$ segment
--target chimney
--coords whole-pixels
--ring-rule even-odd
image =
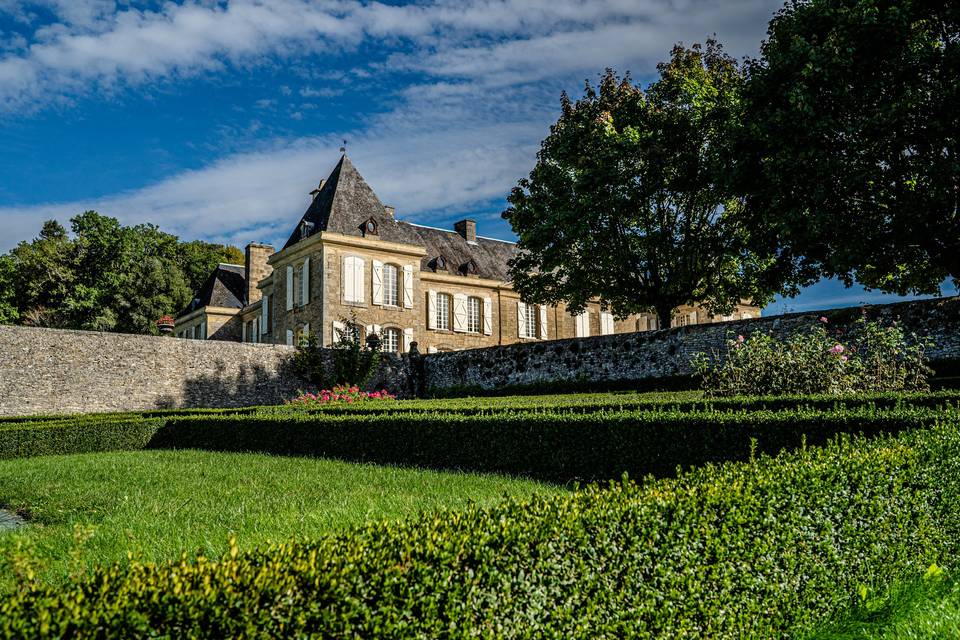
[[[387,215],[390,219],[394,218],[395,211],[395,207],[390,205],[384,205],[384,208]]]
[[[460,235],[468,242],[475,243],[476,241],[476,222],[470,219],[466,219],[456,222],[454,226],[455,231]]]
[[[262,292],[257,286],[258,282],[272,273],[272,267],[268,265],[268,258],[276,251],[272,245],[258,243],[250,243],[245,248],[246,305],[252,304],[262,299]]]

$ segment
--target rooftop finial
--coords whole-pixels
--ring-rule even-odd
[[[343,139],[342,143],[343,143],[339,150],[340,152],[344,154],[346,153],[347,141],[346,139]]]

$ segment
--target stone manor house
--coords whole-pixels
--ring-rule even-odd
[[[373,332],[380,336],[385,352],[406,352],[415,341],[422,352],[446,351],[541,340],[652,330],[659,328],[654,314],[638,314],[619,321],[593,303],[584,313],[573,316],[562,306],[530,305],[519,299],[508,280],[508,261],[517,251],[515,243],[478,236],[474,220],[459,220],[451,231],[395,220],[393,207],[384,205],[344,154],[332,172],[311,194],[312,202],[282,249],[253,242],[245,248],[245,265],[220,264],[175,321],[176,337],[293,345],[313,333],[326,345],[339,341],[347,320],[354,317],[362,329],[362,339]],[[677,326],[760,316],[758,308],[742,304],[731,316],[715,318],[694,307],[677,309],[672,323]]]

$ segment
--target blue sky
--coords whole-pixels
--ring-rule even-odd
[[[445,228],[464,216],[476,218],[482,236],[514,238],[499,216],[507,191],[532,168],[539,143],[558,114],[561,90],[576,94],[609,65],[645,83],[675,42],[699,42],[714,33],[734,56],[754,55],[778,2],[763,0],[445,0],[410,3],[307,0],[161,2],[126,0],[0,0],[0,252],[35,236],[43,219],[62,219],[91,208],[129,223],[151,222],[186,239],[198,238],[241,245],[251,241],[282,242],[308,203],[308,193],[336,162],[342,139],[347,139],[350,156],[384,202],[396,206],[398,217]],[[850,305],[894,298],[824,281],[792,300],[775,302],[767,312]]]

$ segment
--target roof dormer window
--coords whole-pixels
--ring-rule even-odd
[[[300,239],[302,240],[310,236],[314,227],[314,223],[305,220],[301,222],[300,231]]]
[[[447,270],[447,262],[444,256],[440,255],[433,260],[434,271],[443,271]]]
[[[370,235],[378,235],[378,225],[376,220],[372,217],[368,219],[360,226],[362,234],[365,236]]]
[[[477,275],[477,266],[474,260],[472,259],[461,265],[460,270],[464,275]]]

